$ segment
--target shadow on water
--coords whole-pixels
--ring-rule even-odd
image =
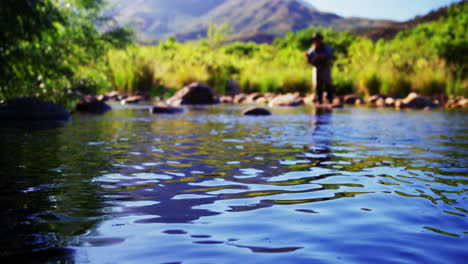
[[[50,262],[73,262],[74,256],[74,250],[67,248],[70,244],[76,243],[76,237],[86,233],[102,220],[104,215],[101,211],[102,198],[96,187],[88,178],[91,174],[90,168],[84,164],[74,164],[73,161],[81,159],[79,154],[82,149],[74,149],[69,145],[71,138],[63,134],[68,124],[62,123],[48,123],[25,125],[11,124],[0,129],[0,179],[1,183],[0,194],[0,222],[1,246],[0,258],[6,261],[39,263]],[[96,162],[100,161],[100,166],[105,167],[106,159],[97,153],[83,153],[87,158]],[[93,129],[93,133],[99,132]]]

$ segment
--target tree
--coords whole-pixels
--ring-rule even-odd
[[[80,64],[89,63],[104,53],[112,39],[112,34],[122,36],[126,41],[129,33],[116,31],[103,37],[96,29],[96,24],[105,21],[100,14],[104,5],[104,0],[72,0],[67,2],[56,0],[1,0],[0,5],[0,101],[19,96],[31,96],[61,103],[67,98],[72,86],[74,73]]]

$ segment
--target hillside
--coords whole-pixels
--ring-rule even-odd
[[[117,5],[111,10],[119,24],[128,24],[137,28],[139,40],[151,40],[164,39],[171,35],[176,35],[179,41],[192,40],[206,35],[207,28],[212,24],[228,23],[235,29],[233,33],[241,39],[247,38],[243,35],[254,36],[247,39],[256,39],[255,34],[271,37],[261,39],[270,39],[274,37],[283,35],[289,31],[296,31],[312,26],[332,27],[337,30],[349,30],[354,31],[372,27],[384,27],[393,23],[389,21],[364,19],[358,18],[344,18],[331,13],[321,12],[304,0],[258,0],[254,1],[248,0],[173,0],[169,1],[163,0],[108,0],[112,3]]]
[[[433,11],[423,16],[419,16],[407,21],[399,23],[395,23],[382,27],[377,27],[360,31],[359,34],[375,41],[382,39],[388,40],[392,39],[400,32],[406,29],[414,28],[420,24],[428,22],[435,21],[441,18],[447,17],[449,8],[456,6],[461,6],[468,3],[468,0],[464,0],[459,3],[453,4],[447,7],[443,7]]]
[[[194,27],[197,23],[199,17],[201,17],[217,6],[224,3],[226,0],[173,0],[169,1],[165,0],[108,0],[112,6],[110,12],[119,24],[130,25],[136,28],[139,39],[155,39],[164,38],[176,32],[186,31]]]

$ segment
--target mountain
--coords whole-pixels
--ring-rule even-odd
[[[260,38],[268,41],[276,36],[280,36],[290,31],[296,31],[312,26],[332,27],[337,30],[350,30],[354,31],[368,28],[389,26],[391,21],[356,18],[344,18],[332,13],[321,12],[304,0],[164,0],[107,0],[115,6],[110,10],[119,24],[126,24],[136,27],[139,39],[149,41],[163,39],[174,34],[179,41],[198,39],[201,36],[205,36],[209,25],[228,23],[234,30],[233,34],[242,40],[255,40]]]

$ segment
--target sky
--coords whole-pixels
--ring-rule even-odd
[[[405,21],[413,18],[418,15],[425,15],[431,11],[451,4],[462,0],[306,0],[321,11],[334,13],[341,16],[347,17],[354,16],[375,19],[389,19],[399,21]]]

